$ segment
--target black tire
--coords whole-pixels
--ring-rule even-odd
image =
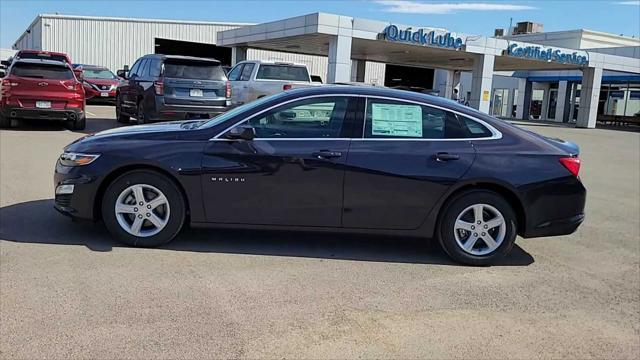
[[[144,108],[142,99],[138,102],[137,109],[137,114],[136,118],[137,120],[137,124],[144,124],[148,123],[147,117],[146,116],[144,112]]]
[[[131,246],[146,247],[154,247],[162,245],[172,240],[179,232],[184,224],[186,211],[185,201],[179,188],[172,180],[161,174],[148,170],[136,170],[121,175],[108,186],[103,197],[101,207],[103,221],[113,238],[120,242]],[[154,187],[161,191],[167,199],[169,206],[168,218],[165,226],[158,233],[148,236],[137,236],[133,235],[121,226],[116,215],[115,207],[120,195],[131,186],[138,184]],[[129,217],[127,221],[133,222],[136,216],[132,214],[133,218]],[[151,223],[144,220],[147,227],[151,227]]]
[[[10,118],[5,116],[0,113],[0,128],[10,128],[11,126],[11,120]]]
[[[438,229],[438,237],[441,245],[446,253],[454,260],[464,264],[477,266],[492,265],[511,251],[517,235],[517,217],[511,205],[500,195],[494,192],[486,190],[471,190],[460,194],[451,199],[444,207],[440,219]],[[503,240],[494,250],[485,254],[478,254],[490,250],[490,245],[483,240],[482,235],[488,234],[493,239],[499,238],[500,227],[484,230],[484,223],[480,226],[468,217],[472,215],[473,210],[464,211],[474,205],[480,204],[489,205],[489,207],[484,207],[483,218],[487,221],[496,215],[494,210],[498,211],[503,217],[505,226]],[[457,232],[455,225],[457,218],[464,213],[468,222],[473,222],[474,227],[479,226],[476,230],[463,231],[464,237]],[[471,245],[471,250],[467,251],[462,247],[475,234],[476,238],[475,245]],[[456,238],[457,235],[460,240],[461,245]]]
[[[74,121],[70,121],[69,124],[69,128],[74,131],[83,130],[86,128],[86,118],[87,117],[83,116],[82,117]]]
[[[116,119],[118,123],[129,123],[130,119],[130,117],[129,116],[122,113],[122,106],[119,95],[116,100],[115,108],[116,115]]]

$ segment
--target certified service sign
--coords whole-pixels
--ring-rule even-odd
[[[454,36],[451,32],[437,34],[435,31],[427,31],[423,28],[413,32],[411,27],[401,30],[395,25],[388,25],[381,34],[381,38],[388,41],[399,42],[425,46],[446,48],[454,50],[458,50],[462,47],[464,43],[462,38]]]
[[[567,52],[566,50],[549,47],[534,45],[511,42],[508,46],[508,48],[503,52],[508,56],[524,58],[528,59],[565,64],[570,64],[584,66],[588,64],[588,53],[581,51],[577,51]]]

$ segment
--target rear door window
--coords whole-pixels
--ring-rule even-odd
[[[466,138],[467,135],[455,114],[448,111],[419,104],[399,101],[379,99],[367,99],[367,104],[364,135],[365,138],[414,139],[443,139]]]
[[[30,78],[48,79],[65,80],[71,79],[75,78],[71,69],[63,66],[39,64],[15,63],[12,69],[11,74],[15,76]]]
[[[141,64],[139,69],[137,72],[138,77],[144,78],[145,77],[148,75],[148,65],[150,61],[149,59],[144,59]]]
[[[219,63],[204,61],[181,60],[177,59],[167,59],[164,64],[164,76],[171,78],[196,79],[203,80],[226,80],[226,76],[222,67]]]
[[[150,65],[150,76],[155,78],[160,76],[161,72],[161,61],[160,61],[157,59],[152,59]]]
[[[309,75],[306,67],[302,66],[280,65],[268,65],[262,64],[259,68],[255,79],[268,80],[277,80],[298,81],[309,82]]]

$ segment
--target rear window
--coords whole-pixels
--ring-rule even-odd
[[[277,80],[298,81],[309,82],[309,75],[306,67],[301,66],[279,65],[260,65],[256,78],[266,80]]]
[[[167,60],[164,64],[164,76],[172,78],[198,79],[207,80],[226,80],[226,76],[220,64],[208,62],[184,61]]]
[[[15,76],[33,78],[50,79],[65,80],[74,78],[72,69],[61,66],[38,64],[16,63],[11,70],[11,74]]]
[[[57,61],[66,62],[67,60],[65,56],[59,55],[53,55],[45,53],[20,53],[18,57],[22,59],[38,59],[53,60]]]

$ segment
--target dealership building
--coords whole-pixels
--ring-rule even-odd
[[[115,71],[149,53],[179,54],[215,58],[230,65],[245,59],[253,59],[305,63],[313,75],[319,75],[327,82],[362,82],[426,92],[457,99],[481,111],[505,118],[563,122],[575,122],[578,127],[596,127],[596,120],[613,118],[634,120],[640,118],[640,40],[633,38],[586,30],[551,32],[528,32],[523,34],[491,37],[459,33],[445,29],[392,23],[323,13],[315,13],[261,24],[183,21],[56,15],[39,15],[13,45],[14,49],[38,49],[68,53],[76,63],[104,65]]]

